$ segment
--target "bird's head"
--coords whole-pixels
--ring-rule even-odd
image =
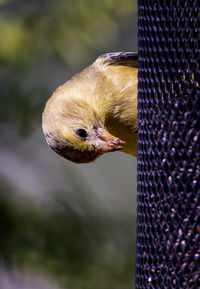
[[[117,137],[114,136],[108,132],[104,125],[104,120],[99,112],[93,109],[89,104],[82,100],[73,99],[73,101],[64,101],[62,98],[55,101],[48,101],[43,114],[43,130],[48,144],[56,153],[69,160],[76,163],[87,163],[93,161],[102,154],[123,149],[124,142]]]

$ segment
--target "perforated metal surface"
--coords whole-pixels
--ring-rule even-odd
[[[179,288],[200,288],[200,227],[199,211],[200,207],[200,2],[193,0],[177,0],[151,1],[139,0],[138,5],[139,10],[138,27],[139,74],[138,119],[139,123],[138,146],[138,198],[137,243],[136,288]]]

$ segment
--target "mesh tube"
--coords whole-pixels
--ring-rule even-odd
[[[138,40],[139,66],[138,124],[139,128],[138,139],[138,198],[137,231],[136,285],[136,289],[143,288],[167,289],[172,288],[182,289],[187,288],[200,288],[199,280],[200,276],[200,220],[199,216],[200,208],[200,4],[198,0],[166,0],[160,1],[146,0],[138,0]]]

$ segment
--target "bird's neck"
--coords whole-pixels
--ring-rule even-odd
[[[134,96],[131,97],[127,95],[118,98],[116,94],[116,98],[105,98],[101,104],[102,99],[98,101],[98,108],[96,108],[101,116],[104,124],[107,130],[113,135],[118,137],[127,143],[124,146],[123,152],[130,154],[137,157],[137,132],[136,134],[137,128],[137,102],[132,100],[134,100]]]
[[[117,127],[120,125],[122,125],[128,128],[129,128],[130,132],[134,132],[136,130],[137,126],[137,95],[134,91],[130,90],[125,92],[121,94],[120,95],[118,91],[113,90],[111,96],[105,95],[100,95],[99,99],[92,102],[92,106],[103,119],[105,126],[106,126],[111,123],[112,123]],[[91,105],[91,101],[90,99],[90,103]]]
[[[130,154],[134,156],[137,156],[137,131],[136,133],[137,127],[135,123],[134,125],[135,119],[133,119],[133,122],[127,121],[123,121],[122,118],[111,117],[113,116],[111,115],[110,117],[106,118],[105,119],[105,125],[107,130],[113,135],[118,137],[122,140],[125,141],[125,145],[122,151],[126,153]]]

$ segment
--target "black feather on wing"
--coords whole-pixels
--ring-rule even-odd
[[[116,52],[112,53],[108,53],[104,54],[99,57],[100,58],[108,65],[116,65],[129,66],[137,68],[138,66],[138,53],[136,52]]]

